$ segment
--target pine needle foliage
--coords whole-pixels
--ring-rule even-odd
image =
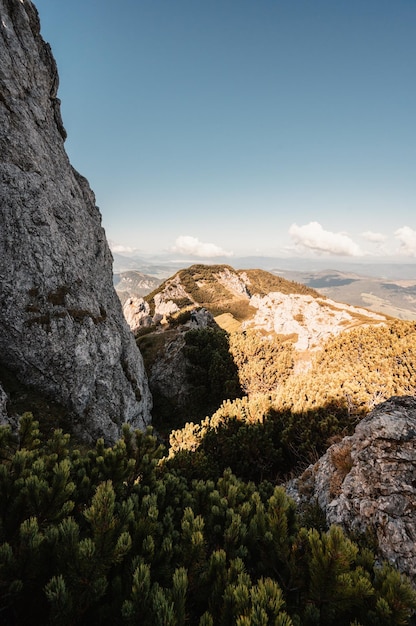
[[[234,473],[243,479],[258,482],[265,480],[281,482],[294,473],[299,473],[326,451],[334,437],[351,434],[357,422],[350,415],[346,407],[335,404],[329,404],[302,412],[295,412],[288,409],[280,410],[276,408],[271,395],[260,394],[253,397],[224,402],[212,417],[208,417],[199,423],[188,423],[181,429],[172,432],[170,436],[170,467],[187,467],[195,478],[218,478],[228,466]]]
[[[407,580],[387,564],[379,565],[369,550],[364,551],[335,527],[326,532],[301,527],[294,503],[283,490],[269,482],[242,480],[226,469],[220,478],[196,480],[182,468],[171,469],[151,432],[143,433],[125,428],[122,440],[108,448],[99,440],[94,448],[79,450],[66,434],[56,431],[48,438],[39,434],[37,422],[28,414],[22,417],[20,433],[15,437],[7,427],[0,428],[0,623],[16,626],[37,625],[103,625],[184,626],[313,625],[408,625],[412,610],[416,608],[416,595]]]

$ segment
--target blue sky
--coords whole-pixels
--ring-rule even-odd
[[[416,2],[412,0],[111,0],[37,0],[43,37],[50,43],[59,68],[63,120],[68,133],[66,148],[73,165],[90,181],[103,217],[103,225],[114,250],[136,250],[144,255],[166,252],[179,258],[214,258],[218,255],[320,256],[416,261]]]

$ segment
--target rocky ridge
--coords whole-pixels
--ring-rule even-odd
[[[124,305],[124,314],[133,330],[154,324],[182,310],[197,307],[205,307],[213,313],[220,325],[219,313],[226,313],[239,323],[241,331],[251,328],[271,334],[292,336],[295,349],[299,351],[317,349],[326,339],[356,325],[382,323],[386,321],[386,316],[361,308],[335,302],[299,284],[279,278],[267,272],[255,270],[235,270],[228,266],[194,266],[185,271],[179,272],[169,279],[150,296],[143,298],[130,298]]]
[[[123,421],[142,428],[150,421],[151,398],[141,356],[122,314],[121,306],[113,287],[112,258],[101,223],[101,217],[87,180],[72,168],[64,148],[66,134],[61,120],[57,68],[49,45],[42,40],[36,7],[28,0],[0,0],[0,203],[0,254],[2,261],[0,273],[0,364],[13,372],[16,377],[62,404],[73,417],[74,429],[88,439],[104,436],[106,440],[113,441],[118,437]]]
[[[213,323],[230,333],[243,333],[251,329],[259,331],[259,337],[283,338],[284,342],[293,346],[293,375],[308,371],[312,365],[313,353],[320,349],[326,340],[358,325],[381,324],[386,321],[385,317],[365,310],[329,300],[303,285],[286,280],[264,271],[256,270],[234,270],[231,266],[221,265],[206,266],[196,265],[173,275],[152,293],[142,298],[129,298],[125,303],[123,310],[130,327],[137,335],[139,344],[144,354],[151,388],[155,402],[155,419],[160,420],[159,402],[166,400],[172,414],[179,408],[190,402],[186,372],[189,367],[184,356],[185,334],[190,328],[205,328],[204,312],[210,315]],[[190,324],[191,315],[196,325]]]
[[[382,557],[388,560],[416,583],[416,555],[415,550],[416,530],[416,398],[412,396],[393,397],[379,405],[358,424],[354,434],[331,446],[323,457],[314,465],[309,467],[300,478],[288,485],[288,493],[301,504],[317,502],[325,514],[328,524],[337,524],[351,532],[372,534],[376,539]]]

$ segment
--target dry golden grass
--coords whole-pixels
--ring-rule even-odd
[[[224,313],[232,315],[237,321],[242,322],[255,316],[257,310],[249,304],[247,300],[243,299],[239,299],[236,297],[231,297],[226,300],[222,300],[215,302],[215,304],[210,307],[206,306],[212,313],[215,317]]]
[[[340,494],[341,490],[341,486],[345,478],[352,468],[353,463],[351,453],[351,443],[345,442],[334,446],[331,451],[331,460],[335,470],[330,480],[330,494],[334,497]]]
[[[237,320],[234,317],[231,313],[224,313],[219,315],[214,318],[216,323],[224,330],[229,333],[238,332],[241,328],[241,323]]]

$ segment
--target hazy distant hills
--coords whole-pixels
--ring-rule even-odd
[[[123,305],[128,298],[133,296],[142,297],[156,289],[162,281],[156,277],[134,270],[129,270],[113,275],[113,282],[117,293]]]
[[[303,271],[273,270],[274,274],[299,282],[315,289],[319,292],[339,302],[344,302],[354,306],[359,306],[403,320],[416,320],[416,279],[387,279],[361,275],[351,272],[343,272],[335,270],[328,270],[307,272]]]

